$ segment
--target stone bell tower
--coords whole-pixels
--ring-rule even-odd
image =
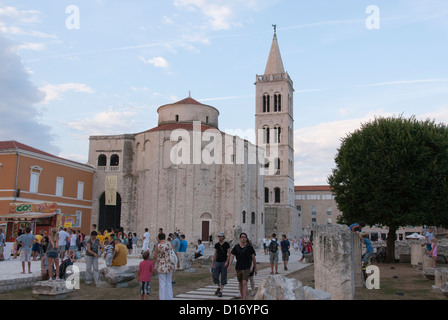
[[[290,236],[299,235],[301,231],[300,218],[294,206],[294,151],[293,96],[294,90],[292,80],[284,68],[277,39],[276,27],[274,24],[274,34],[270,51],[264,74],[256,76],[256,102],[255,125],[257,136],[256,144],[266,150],[264,194],[266,225],[266,233],[269,234],[273,232]]]

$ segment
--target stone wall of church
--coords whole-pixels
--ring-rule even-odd
[[[141,236],[146,228],[150,230],[152,243],[160,227],[167,233],[179,230],[186,235],[187,242],[194,243],[203,237],[203,228],[208,227],[208,232],[216,241],[218,233],[224,232],[228,240],[234,240],[235,230],[246,232],[255,245],[260,245],[264,234],[264,214],[263,191],[264,177],[260,173],[260,165],[255,157],[256,163],[249,163],[248,148],[255,149],[248,141],[242,141],[245,150],[243,163],[191,164],[173,164],[170,159],[171,150],[176,143],[170,140],[171,131],[154,131],[128,136],[91,137],[89,161],[94,166],[99,155],[104,153],[108,156],[114,152],[120,154],[120,164],[118,168],[104,167],[96,171],[94,181],[94,203],[92,223],[99,222],[99,200],[105,189],[106,176],[111,175],[117,176],[117,191],[121,197],[121,225],[126,232],[132,231]],[[234,141],[233,137],[222,133],[222,143],[221,150],[223,158],[233,159],[234,163],[236,158],[225,154],[231,149],[235,149],[235,145],[229,149],[228,141]],[[203,143],[200,150],[204,150],[207,144]]]

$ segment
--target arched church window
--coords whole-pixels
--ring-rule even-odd
[[[270,95],[268,94],[264,94],[263,97],[263,112],[270,112]]]
[[[274,112],[280,112],[281,110],[281,94],[279,93],[275,93],[274,96]]]
[[[265,144],[269,144],[270,142],[270,131],[269,127],[264,127],[263,130],[263,143]]]
[[[179,115],[175,115],[175,121],[178,122],[179,122]]]
[[[119,164],[119,156],[115,154],[111,156],[110,161],[110,166],[118,166]]]
[[[280,126],[276,126],[275,128],[274,126],[274,142],[277,143],[281,143],[281,128]]]
[[[243,211],[242,214],[242,223],[246,223],[246,211]]]
[[[251,224],[255,224],[256,222],[256,216],[255,212],[251,212]]]
[[[107,164],[107,159],[106,155],[102,154],[98,156],[97,166],[106,166]]]
[[[280,160],[279,158],[275,158],[275,174],[278,175],[280,174]]]
[[[280,187],[279,189],[278,187],[274,189],[274,193],[275,203],[280,203]]]

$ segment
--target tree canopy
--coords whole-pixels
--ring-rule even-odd
[[[361,128],[343,138],[335,160],[336,167],[328,178],[328,182],[334,193],[335,199],[342,214],[340,222],[349,224],[355,222],[363,221],[369,225],[380,225],[389,227],[389,241],[395,240],[395,233],[398,228],[410,225],[418,226],[425,225],[448,227],[448,130],[445,124],[436,124],[433,120],[419,121],[412,117],[408,119],[401,117],[378,118],[361,126]]]

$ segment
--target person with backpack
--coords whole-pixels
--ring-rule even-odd
[[[274,234],[273,232],[269,246],[269,250],[271,269],[271,273],[269,274],[274,274],[274,268],[275,270],[275,274],[278,274],[278,262],[279,258],[278,255],[279,249],[278,251],[279,245],[279,244],[277,240],[275,232]]]

